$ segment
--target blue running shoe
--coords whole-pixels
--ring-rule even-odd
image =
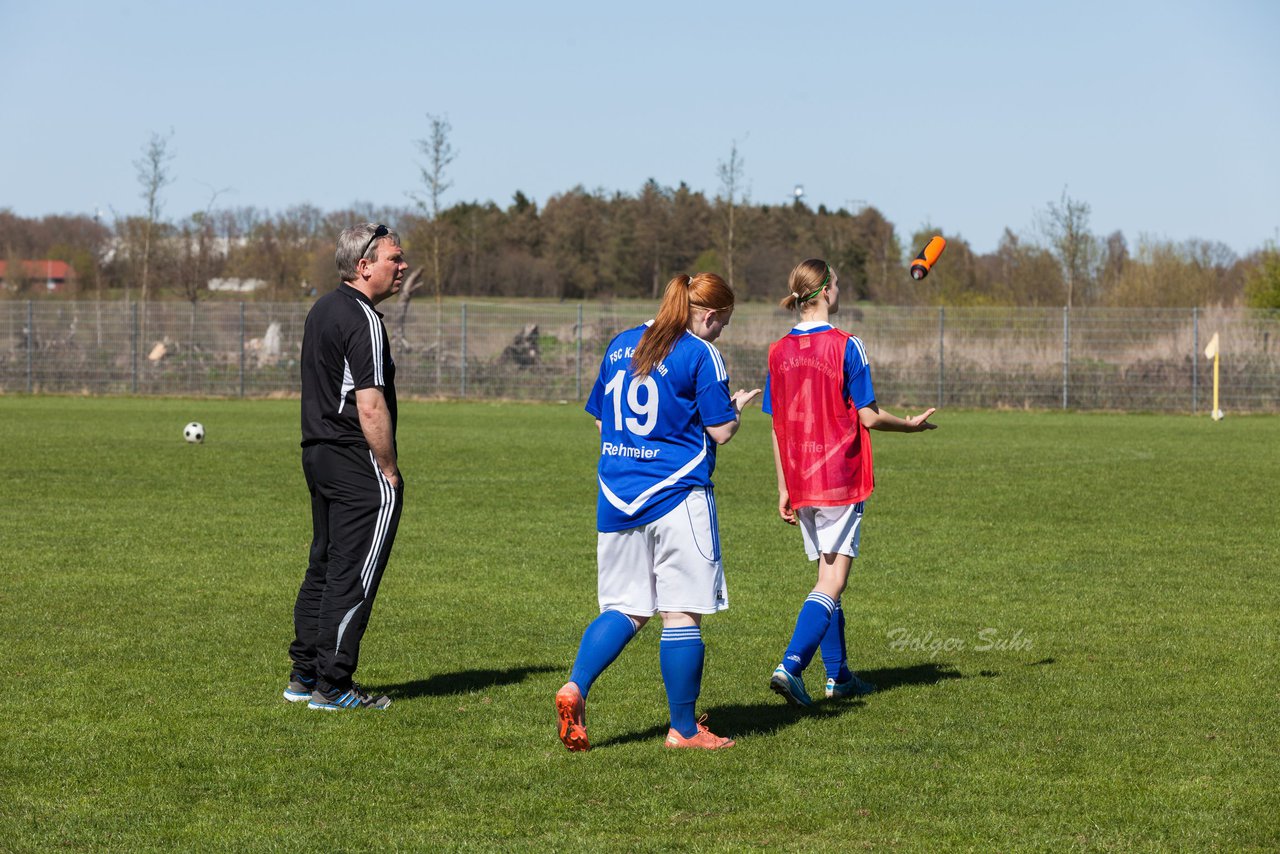
[[[867,695],[876,691],[875,685],[860,678],[856,674],[852,674],[850,680],[838,683],[832,678],[827,679],[825,689],[825,696],[829,699],[840,699],[863,696]]]
[[[287,686],[283,693],[283,698],[292,703],[309,700],[316,685],[316,677],[308,677],[294,672],[290,676]]]
[[[780,664],[775,670],[770,681],[770,689],[781,696],[791,705],[802,708],[811,708],[814,704],[807,691],[801,678],[790,673]]]
[[[350,688],[345,690],[335,689],[329,692],[313,691],[307,708],[329,711],[356,709],[368,709],[385,710],[391,703],[390,698],[384,695],[371,697],[361,686],[353,682]]]

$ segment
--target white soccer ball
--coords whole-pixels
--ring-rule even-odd
[[[205,435],[205,430],[202,424],[193,421],[187,424],[183,430],[183,437],[189,443],[197,444],[203,442]]]

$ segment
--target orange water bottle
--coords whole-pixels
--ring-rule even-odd
[[[913,279],[922,280],[927,275],[946,247],[946,240],[940,236],[933,236],[912,263],[910,267],[910,273]]]

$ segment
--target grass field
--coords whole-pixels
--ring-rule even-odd
[[[387,713],[322,714],[282,701],[293,602],[311,531],[297,447],[297,402],[1,397],[0,622],[5,649],[0,710],[0,850],[223,850],[492,849],[691,851],[752,849],[1273,850],[1280,845],[1280,673],[1280,419],[941,411],[926,436],[876,435],[878,490],[868,506],[862,553],[845,597],[853,666],[883,689],[869,698],[795,714],[766,689],[813,577],[795,531],[778,522],[766,419],[756,409],[721,456],[716,484],[732,609],[704,623],[708,655],[701,708],[739,747],[715,754],[662,750],[667,715],[651,625],[593,688],[588,718],[594,751],[569,755],[555,738],[552,694],[565,679],[582,629],[594,614],[594,425],[577,406],[404,403],[399,435],[408,496],[397,543],[362,652],[361,679],[395,698]],[[184,445],[180,428],[194,418],[208,428],[206,445]],[[811,691],[820,689],[820,661],[809,670]]]

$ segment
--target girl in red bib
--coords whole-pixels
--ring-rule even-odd
[[[928,421],[934,408],[906,420],[877,407],[866,350],[858,337],[832,326],[828,319],[839,309],[838,276],[825,261],[810,258],[790,272],[789,293],[780,305],[799,314],[800,320],[789,333],[770,347],[763,406],[773,420],[773,445],[779,492],[779,514],[786,523],[800,527],[808,557],[818,562],[818,580],[800,610],[792,639],[770,682],[770,688],[797,707],[813,705],[801,676],[819,647],[827,672],[825,696],[837,698],[869,694],[875,687],[849,671],[845,648],[843,611],[839,604],[853,559],[858,553],[863,503],[875,487],[869,430],[917,432],[937,427]]]

